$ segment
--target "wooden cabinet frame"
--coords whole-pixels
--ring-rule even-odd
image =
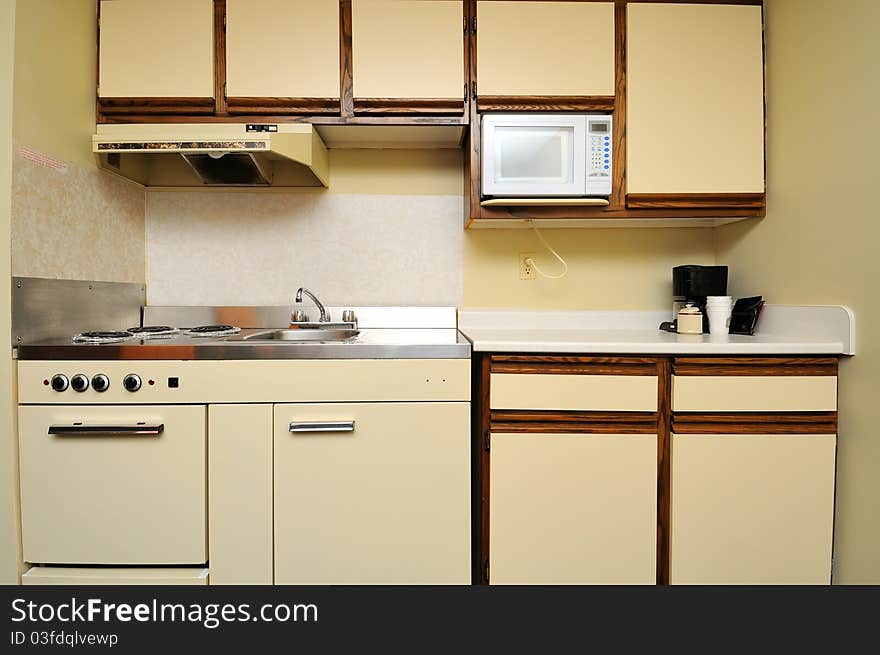
[[[672,412],[673,376],[837,376],[838,357],[799,357],[691,357],[612,355],[502,354],[474,353],[472,364],[472,460],[473,544],[472,583],[489,584],[490,434],[498,433],[656,434],[658,438],[657,455],[657,584],[669,584],[671,479],[671,434],[837,434],[838,412]],[[603,412],[524,410],[493,410],[490,406],[491,373],[582,375],[629,375],[656,376],[658,381],[657,412]]]
[[[214,98],[96,98],[96,119],[98,123],[307,122],[317,124],[452,125],[471,126],[462,143],[465,148],[464,197],[465,228],[477,220],[544,221],[586,219],[595,224],[626,225],[626,219],[646,221],[669,219],[712,219],[719,222],[766,215],[765,193],[626,194],[627,132],[626,125],[627,73],[626,69],[627,5],[631,0],[565,0],[571,2],[614,2],[615,24],[614,44],[615,96],[558,97],[554,96],[477,96],[477,0],[464,0],[462,40],[465,84],[461,99],[353,98],[356,53],[352,49],[352,0],[340,0],[340,98],[227,98],[226,93],[226,0],[214,0]],[[481,113],[486,111],[563,112],[612,112],[614,120],[612,190],[608,206],[481,206]],[[763,0],[683,0],[692,4],[734,4],[763,6]],[[97,0],[99,22],[98,37],[100,41],[100,0]],[[661,3],[675,0],[648,0]]]
[[[765,193],[748,193],[626,194],[627,135],[626,124],[627,80],[627,6],[629,2],[675,2],[675,0],[615,0],[615,96],[569,97],[538,96],[534,97],[494,96],[478,97],[476,92],[477,60],[476,16],[477,0],[467,0],[472,26],[469,45],[471,90],[470,125],[465,171],[465,228],[471,227],[476,219],[533,220],[539,225],[543,221],[578,219],[588,219],[600,225],[602,220],[623,219],[737,219],[766,216]],[[613,142],[612,191],[607,207],[538,205],[532,206],[481,206],[481,115],[483,111],[580,112],[612,111],[614,125]],[[682,0],[688,4],[734,4],[763,6],[763,0]],[[597,2],[605,0],[566,0],[576,2]]]
[[[356,71],[352,46],[352,17],[351,0],[340,0],[340,98],[248,98],[226,97],[226,0],[214,0],[214,98],[106,98],[96,97],[96,121],[100,123],[273,122],[306,122],[319,124],[466,125],[469,119],[469,96],[463,87],[461,98],[427,99],[367,98],[355,100],[353,96],[353,81]],[[469,82],[469,44],[466,20],[462,33],[462,46],[464,50],[464,79]],[[98,0],[98,39],[100,43],[100,0]],[[467,17],[467,5],[463,11]]]

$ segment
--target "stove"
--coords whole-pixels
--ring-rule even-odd
[[[111,344],[124,342],[134,338],[135,334],[131,331],[91,331],[79,334],[73,337],[74,343],[95,344]]]
[[[229,325],[207,325],[203,326],[198,326],[188,329],[185,333],[190,336],[203,338],[210,337],[221,337],[234,335],[240,332],[241,328]]]
[[[174,336],[180,333],[180,329],[168,326],[151,325],[153,326],[132,327],[126,330],[141,339],[162,338],[166,338]]]

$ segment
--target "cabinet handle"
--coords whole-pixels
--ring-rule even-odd
[[[335,421],[313,422],[291,422],[289,425],[289,432],[294,433],[336,432],[353,432],[355,429],[355,420],[349,421]]]
[[[160,436],[164,430],[164,424],[153,424],[139,423],[127,425],[89,425],[78,423],[63,425],[51,425],[48,429],[48,435],[65,436]]]

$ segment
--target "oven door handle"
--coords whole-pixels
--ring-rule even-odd
[[[289,425],[289,432],[294,434],[305,433],[351,432],[355,431],[355,420],[343,421],[291,422]]]
[[[149,424],[143,422],[133,424],[121,425],[99,425],[78,423],[48,426],[48,435],[68,437],[79,436],[160,436],[164,430],[164,424]]]

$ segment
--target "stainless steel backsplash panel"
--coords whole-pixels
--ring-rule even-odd
[[[142,307],[145,303],[145,286],[140,284],[24,277],[12,277],[12,346],[30,344],[48,339],[71,338],[78,333],[91,330],[119,330],[140,325]]]
[[[187,328],[200,325],[227,324],[245,328],[276,328],[287,327],[293,306],[216,306],[191,307],[179,306],[145,306],[143,315],[144,325],[169,325],[175,327]],[[360,328],[457,328],[457,309],[453,307],[336,307],[327,306],[327,310],[332,320],[341,320],[342,312],[348,308],[354,311]],[[307,312],[311,320],[316,320],[319,312],[311,302],[305,302],[294,306]]]

